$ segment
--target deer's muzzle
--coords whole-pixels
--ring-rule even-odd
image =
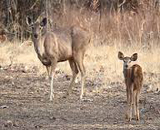
[[[38,34],[34,34],[34,38],[38,39],[36,38],[38,38]]]

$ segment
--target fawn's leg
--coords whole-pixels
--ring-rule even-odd
[[[130,97],[130,93],[129,88],[130,87],[126,86],[127,99],[127,106],[126,115],[126,119],[129,119],[129,107]]]
[[[139,101],[140,91],[138,89],[136,96],[136,120],[140,120],[139,109]]]
[[[132,111],[133,97],[133,85],[131,85],[129,89],[130,93],[130,97],[129,106],[129,117],[128,121],[131,121],[132,117]]]
[[[136,90],[134,91],[133,92],[133,108],[134,116],[136,116],[136,98],[137,90]]]

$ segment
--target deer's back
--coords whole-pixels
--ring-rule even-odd
[[[90,36],[88,32],[88,31],[85,30],[79,27],[73,27],[68,30],[58,29],[52,30],[52,31],[47,33],[44,35],[45,39],[44,42],[45,54],[51,58],[56,58],[58,62],[64,61],[69,59],[73,58],[73,53],[81,52],[85,52],[85,51],[90,40]]]
[[[73,26],[71,29],[72,44],[73,50],[73,51],[77,51],[75,52],[80,51],[85,51],[86,50],[88,43],[89,45],[90,40],[90,36],[89,31],[84,29],[80,27]]]
[[[133,65],[129,70],[128,68],[127,73],[125,79],[126,84],[129,84],[129,86],[133,84],[134,86],[134,90],[139,89],[141,89],[143,80],[143,75],[141,66],[140,66],[137,64]]]

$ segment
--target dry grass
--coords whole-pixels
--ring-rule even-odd
[[[159,55],[160,49],[159,43],[160,25],[160,19],[158,16],[159,12],[153,8],[149,8],[145,7],[137,14],[130,12],[120,13],[116,12],[104,13],[103,12],[100,20],[100,14],[98,13],[89,12],[84,9],[79,10],[67,8],[62,16],[57,16],[54,14],[52,23],[58,26],[65,27],[63,28],[69,27],[72,25],[79,25],[89,29],[92,34],[92,43],[88,50],[86,54],[85,60],[85,64],[87,72],[87,76],[90,80],[95,81],[99,76],[101,83],[105,86],[113,82],[123,82],[122,68],[122,64],[117,57],[118,51],[122,51],[126,55],[130,56],[135,52],[137,52],[139,56],[137,63],[141,65],[145,73],[144,84],[159,84],[159,76],[153,76],[151,74],[160,75],[160,59]],[[32,43],[30,41],[26,41],[23,43],[16,42],[12,43],[5,43],[1,44],[0,49],[0,65],[2,66],[9,65],[13,60],[13,64],[24,64],[29,67],[36,66],[39,70],[39,75],[46,73],[46,69],[42,65],[38,59],[35,53]],[[59,68],[67,74],[71,74],[71,70],[67,62],[57,64],[59,65],[56,67]],[[144,13],[147,11],[149,13]],[[99,80],[96,81],[99,82]]]
[[[31,41],[27,41],[24,43],[16,42],[12,43],[8,42],[1,44],[0,49],[0,60],[2,68],[4,66],[6,66],[20,64],[26,64],[26,66],[37,66],[37,67],[41,66],[41,64],[36,56],[34,49],[32,45]]]
[[[135,52],[137,52],[139,56],[138,59],[137,63],[141,65],[145,73],[144,84],[154,84],[159,82],[159,77],[154,76],[154,77],[150,76],[150,74],[155,74],[155,75],[160,73],[159,69],[160,67],[160,59],[159,55],[160,49],[155,47],[154,50],[144,50],[140,47],[135,46],[131,48],[132,47],[127,47],[125,48],[121,46],[117,46],[116,42],[115,44],[111,45],[112,46],[107,45],[95,46],[91,45],[88,50],[85,57],[85,64],[87,72],[87,75],[88,79],[94,82],[102,82],[100,87],[106,86],[113,82],[123,82],[122,66],[122,62],[117,58],[118,51],[122,51],[126,55],[130,56],[131,55]],[[5,66],[10,65],[11,61],[15,64],[24,64],[28,68],[35,66],[39,69],[38,74],[46,74],[46,70],[45,68],[40,62],[37,57],[32,44],[30,44],[30,41],[26,41],[26,42],[22,44],[18,43],[19,44],[9,43],[5,43],[0,46],[0,62],[2,67]],[[69,75],[71,75],[71,71],[68,62],[58,63],[57,68],[59,69],[65,73]]]

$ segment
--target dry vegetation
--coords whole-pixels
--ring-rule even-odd
[[[123,103],[125,100],[125,88],[123,82],[122,65],[117,57],[119,51],[125,52],[126,55],[130,55],[137,51],[138,55],[138,63],[142,66],[144,74],[144,88],[141,96],[143,104],[147,97],[148,101],[155,110],[151,109],[150,114],[146,112],[142,118],[144,122],[134,126],[134,124],[130,125],[121,122],[115,125],[109,117],[111,124],[106,124],[102,125],[104,122],[99,117],[97,123],[80,124],[84,122],[75,123],[72,127],[65,122],[65,119],[61,119],[66,123],[66,129],[76,128],[79,129],[92,129],[96,128],[123,129],[133,128],[140,129],[158,129],[158,124],[160,120],[157,116],[155,112],[160,113],[160,109],[155,107],[160,105],[156,100],[159,100],[160,82],[160,59],[159,55],[160,51],[160,13],[159,9],[160,7],[151,0],[142,0],[137,9],[133,9],[129,10],[125,8],[119,9],[113,8],[112,10],[105,9],[99,10],[99,5],[92,9],[88,9],[87,7],[78,7],[74,4],[69,6],[67,4],[59,7],[61,10],[60,12],[54,9],[48,13],[52,27],[57,27],[67,28],[73,25],[79,25],[89,29],[92,36],[91,46],[89,47],[85,56],[85,64],[87,71],[87,87],[88,85],[87,94],[95,101],[95,113],[91,113],[96,116],[96,112],[100,114],[103,118],[103,112],[102,113],[98,111],[98,105],[105,111],[102,107],[105,107],[109,110],[106,105],[102,106],[98,103],[101,102],[103,105],[106,99],[111,110],[114,101],[117,106],[121,100],[124,107]],[[7,41],[0,43],[0,65],[1,71],[6,70],[0,77],[6,78],[8,82],[7,76],[8,69],[18,69],[22,67],[23,73],[29,73],[34,70],[33,75],[37,75],[37,78],[33,77],[33,81],[25,79],[27,86],[29,81],[33,82],[31,84],[37,88],[33,88],[36,92],[30,93],[27,96],[34,94],[37,96],[40,105],[39,95],[43,103],[46,104],[44,110],[49,107],[48,111],[43,111],[43,107],[39,106],[37,113],[42,110],[43,112],[42,116],[45,117],[44,113],[57,114],[51,112],[52,107],[55,110],[59,108],[57,104],[53,106],[49,103],[47,98],[49,90],[49,87],[44,87],[48,82],[43,79],[47,74],[45,69],[40,62],[37,57],[28,33],[22,31],[29,30],[24,23],[20,30],[20,36],[15,35],[14,38],[10,38],[11,34],[5,34],[9,37]],[[67,62],[59,63],[57,68],[57,77],[61,77],[59,80],[56,80],[57,87],[59,93],[64,90],[57,86],[62,82],[62,75],[66,77],[71,76],[71,71]],[[0,96],[4,95],[5,96],[0,98],[0,106],[11,101],[12,95],[8,96],[7,92],[13,92],[11,88],[8,89],[3,87],[3,90]],[[74,108],[77,102],[72,98],[68,101],[61,101],[62,99],[58,97],[60,103],[70,102],[66,107]],[[34,112],[34,107],[28,108],[25,105],[25,100],[22,104],[18,97],[12,101],[15,102],[19,102],[20,106],[19,107],[25,106],[26,107],[25,112],[30,110]],[[17,93],[22,94],[23,99],[23,81],[21,81],[21,77],[19,77],[19,83],[17,83],[18,88]],[[9,113],[6,117],[2,117],[2,121],[10,120],[14,121],[14,116],[9,117]],[[41,91],[37,92],[38,90],[37,82],[41,82],[42,91],[46,91],[44,95]],[[120,115],[115,116],[116,119],[120,120],[124,120],[124,117],[120,118],[123,115],[121,111]],[[65,124],[63,128],[57,125],[57,127],[44,127],[44,129],[52,128],[58,128],[65,129]],[[90,119],[82,117],[83,113],[78,114],[84,121],[88,121]],[[82,107],[87,108],[87,103],[81,103]],[[147,95],[146,90],[154,92],[148,96]],[[114,118],[115,112],[110,112],[114,115],[106,115]],[[63,82],[64,86],[68,87],[69,83]],[[31,15],[31,11],[30,11],[23,16]],[[27,101],[31,100],[36,101],[37,99],[28,99]],[[97,98],[97,94],[103,98]],[[28,113],[31,115],[35,115],[35,113]],[[12,28],[14,33],[17,30]],[[64,117],[66,112],[63,109]],[[90,121],[95,121],[92,117]],[[32,7],[35,11],[36,6]],[[149,110],[148,105],[145,109]],[[43,122],[41,125],[45,124],[47,122]],[[23,23],[26,20],[22,19]],[[56,116],[61,121],[60,117]],[[2,78],[0,82],[4,81]],[[41,126],[34,126],[39,128]],[[61,76],[58,76],[60,72]],[[0,86],[3,86],[2,82]],[[117,110],[116,113],[120,113]],[[150,120],[148,116],[152,118]],[[73,118],[69,117],[67,118],[71,119]],[[0,126],[2,123],[0,120]],[[124,111],[125,106],[122,110]],[[10,30],[11,28],[6,28]],[[94,111],[92,108],[88,107]],[[42,16],[44,16],[43,12]],[[10,103],[9,105],[11,109]],[[26,125],[26,127],[30,125]]]

